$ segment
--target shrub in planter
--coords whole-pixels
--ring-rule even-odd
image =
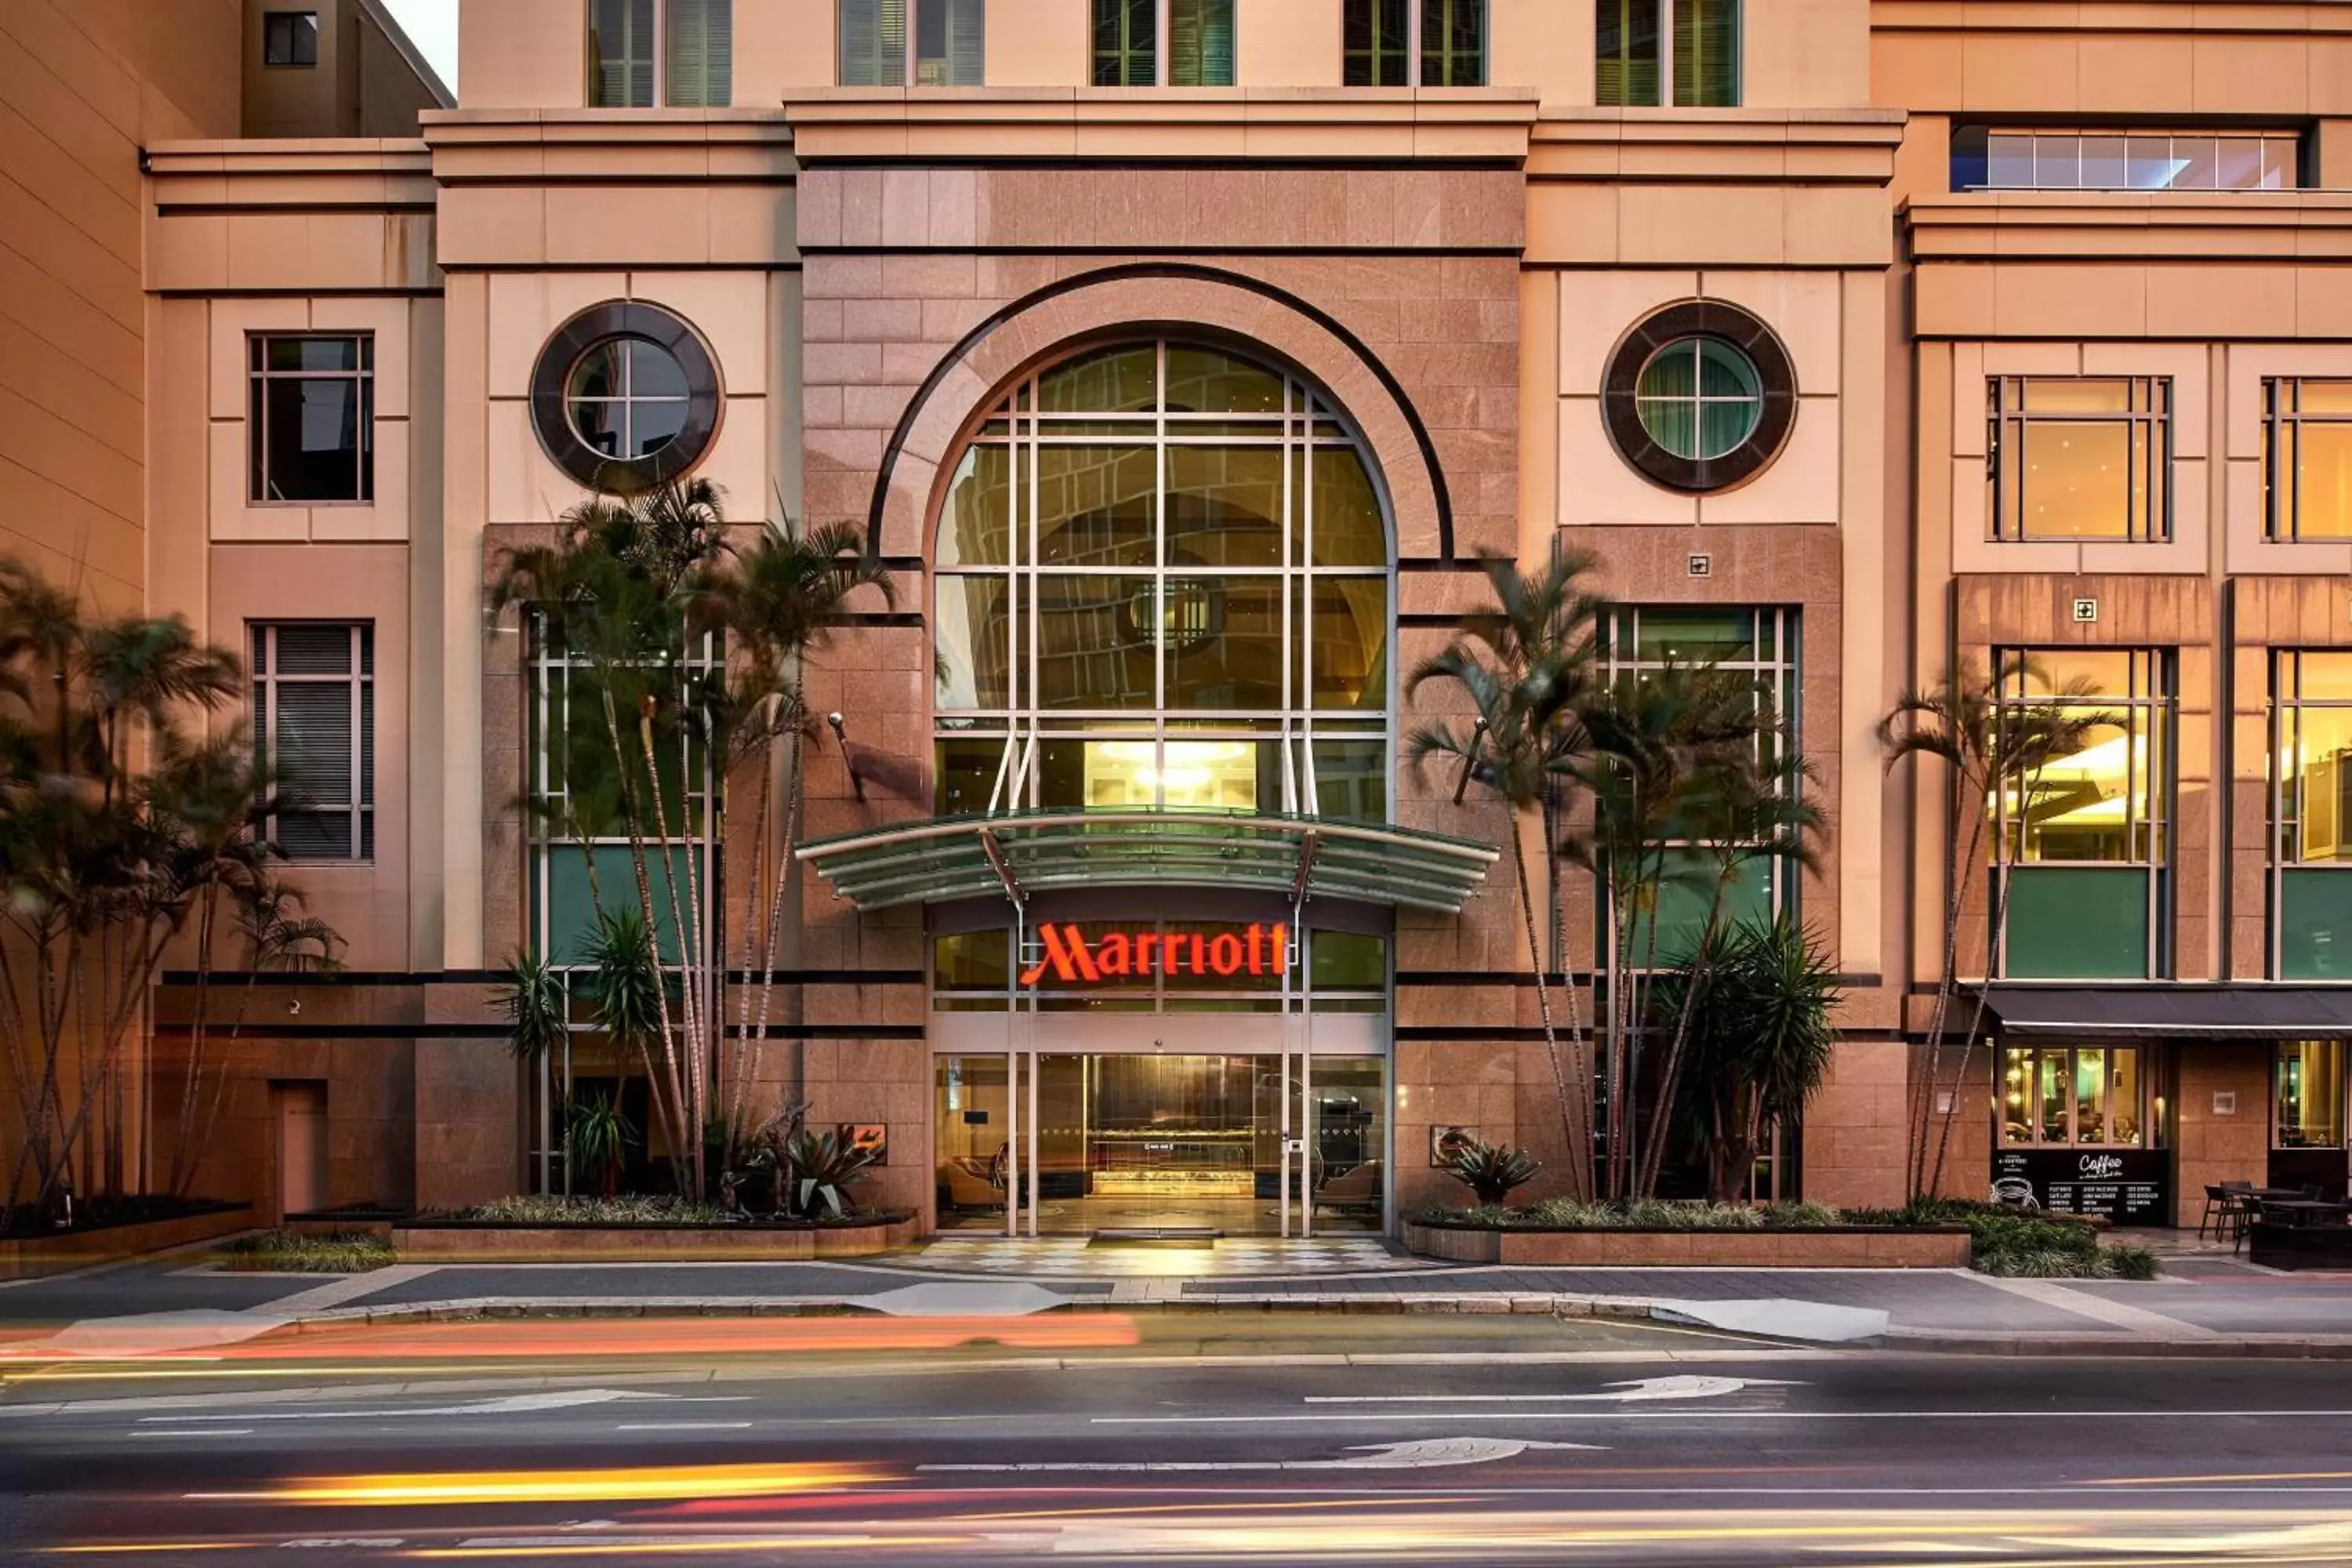
[[[235,1237],[219,1248],[226,1267],[232,1271],[326,1273],[359,1273],[387,1266],[395,1260],[389,1239],[368,1232],[343,1232],[313,1237],[278,1228]]]
[[[1503,1145],[1471,1142],[1459,1147],[1446,1173],[1468,1187],[1481,1205],[1505,1204],[1510,1192],[1534,1179],[1541,1165],[1528,1152]]]

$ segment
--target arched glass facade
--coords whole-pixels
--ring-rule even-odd
[[[984,420],[953,462],[934,550],[939,813],[1038,808],[1190,808],[1387,819],[1394,561],[1381,493],[1358,441],[1318,392],[1297,377],[1214,347],[1161,341],[1095,349],[1025,377]]]

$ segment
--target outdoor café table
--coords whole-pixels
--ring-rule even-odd
[[[2322,1215],[2340,1213],[2342,1205],[2333,1201],[2295,1198],[2284,1200],[2263,1200],[2263,1208],[2286,1212],[2291,1224],[2300,1226],[2316,1222]]]

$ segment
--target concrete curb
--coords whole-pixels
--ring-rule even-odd
[[[857,1299],[835,1296],[773,1298],[479,1298],[384,1306],[336,1308],[295,1317],[284,1328],[297,1333],[352,1326],[536,1319],[559,1320],[730,1316],[793,1317],[879,1316]],[[1476,1294],[1378,1298],[1319,1294],[1224,1296],[1210,1300],[1115,1301],[1104,1296],[1072,1301],[1053,1310],[1063,1313],[1115,1311],[1155,1317],[1222,1315],[1240,1311],[1276,1314],[1549,1316],[1688,1326],[1673,1304],[1637,1299],[1570,1296]],[[1837,1349],[1966,1355],[2130,1358],[2242,1358],[2352,1361],[2352,1335],[2256,1335],[2160,1338],[2126,1333],[1986,1332],[1896,1328],[1871,1340],[1843,1342]],[[1779,1347],[1822,1348],[1781,1336],[1726,1334]]]

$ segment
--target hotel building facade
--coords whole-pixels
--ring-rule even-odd
[[[519,1067],[496,1009],[499,972],[518,951],[572,962],[597,856],[534,811],[563,721],[564,661],[487,594],[501,558],[591,493],[687,474],[719,486],[732,520],[854,525],[897,589],[864,595],[809,670],[814,740],[759,1091],[886,1142],[866,1196],[944,1228],[1376,1228],[1454,1191],[1434,1152],[1464,1133],[1563,1158],[1503,809],[1409,764],[1408,735],[1446,710],[1405,680],[1487,594],[1479,555],[1597,554],[1612,669],[1703,658],[1749,671],[1820,775],[1823,863],[1748,889],[1816,930],[1843,990],[1830,1080],[1759,1171],[1759,1191],[1842,1204],[1898,1203],[1913,1095],[1958,1108],[1947,1186],[2193,1224],[2209,1182],[2345,1184],[2352,895],[2352,6],[2237,0],[465,0],[459,98],[398,137],[151,141],[142,175],[144,528],[115,575],[250,659],[265,731],[338,737],[343,771],[282,834],[313,907],[349,940],[340,974],[263,985],[200,1187],[278,1209],[447,1207],[563,1184],[564,1083],[633,1096],[631,1068],[596,1037]],[[1943,959],[1948,780],[1886,759],[1878,727],[1903,691],[1967,668],[2006,670],[1996,702],[2074,701],[2113,721],[2019,792],[2000,792],[1965,886],[1956,1032],[1931,1087],[1924,1037]],[[1567,872],[1551,943],[1587,984],[1598,917],[1590,886]],[[158,1061],[189,1002],[183,972],[159,997]]]

